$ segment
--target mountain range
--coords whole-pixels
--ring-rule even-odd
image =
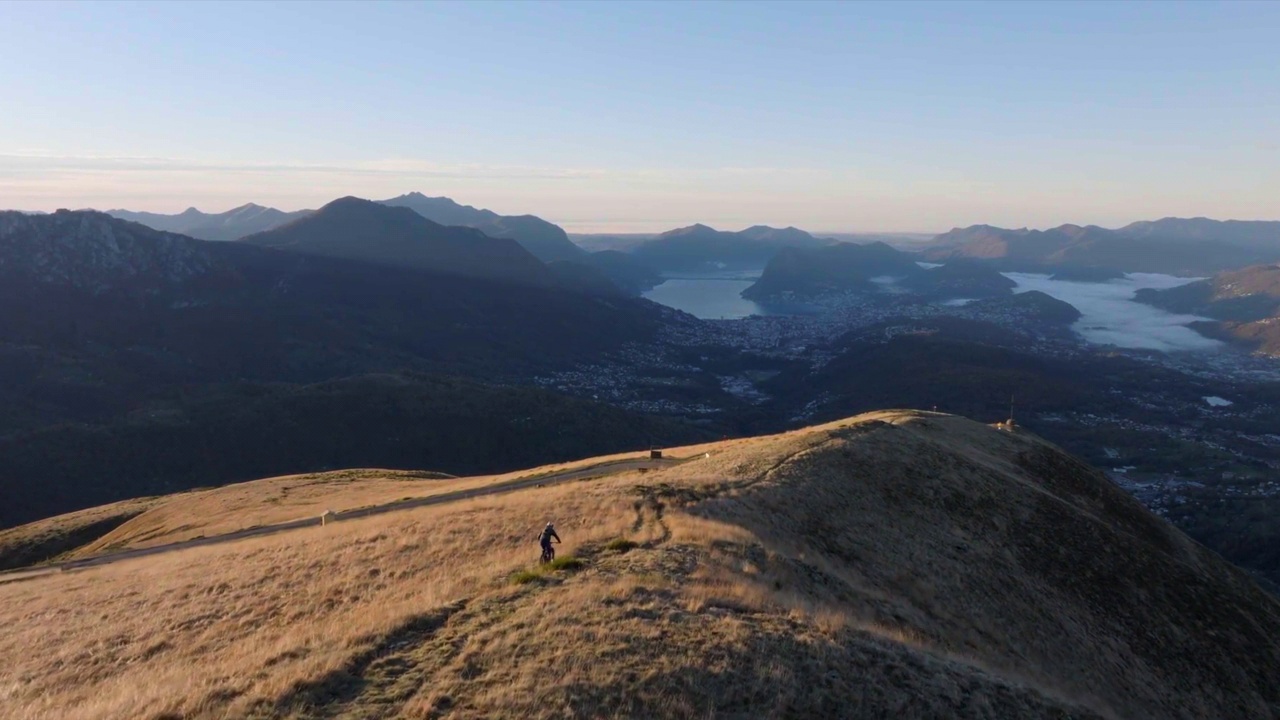
[[[182,375],[207,371],[229,378],[280,376],[317,380],[363,363],[344,353],[386,353],[390,347],[368,346],[368,340],[382,333],[395,338],[393,354],[408,352],[419,359],[456,357],[476,374],[487,373],[485,357],[502,365],[554,361],[623,339],[644,339],[673,311],[646,301],[586,296],[557,287],[548,269],[510,240],[482,239],[508,267],[483,269],[483,277],[466,273],[478,260],[462,254],[459,268],[427,259],[411,243],[420,240],[452,260],[460,242],[456,232],[475,232],[435,225],[410,211],[342,198],[295,226],[287,226],[249,241],[230,243],[201,241],[88,211],[65,211],[39,216],[0,212],[0,285],[3,337],[11,350],[28,340],[38,346],[63,340],[86,351],[134,342],[137,350],[155,344],[157,352],[136,354]],[[345,224],[363,218],[387,230],[386,242],[393,247],[410,246],[405,262],[387,260],[380,239],[370,240],[359,227],[350,235]],[[330,351],[309,358],[304,350],[316,342]],[[247,338],[257,332],[271,333],[269,338]],[[428,234],[445,231],[443,240]]]
[[[378,202],[384,205],[409,208],[423,217],[443,225],[462,226],[474,228],[493,238],[507,238],[515,240],[536,257],[544,262],[563,261],[584,261],[588,253],[573,243],[562,228],[533,215],[503,216],[492,211],[459,204],[447,197],[429,197],[417,192],[410,193]]]
[[[312,255],[326,256],[477,278],[486,278],[543,287],[554,284],[554,277],[545,265],[514,240],[491,237],[474,228],[438,224],[407,208],[389,206],[353,197],[346,197],[331,202],[315,212],[276,228],[244,237],[238,242]]]
[[[61,211],[48,215],[0,214],[0,495],[11,499],[0,523],[17,521],[137,494],[254,477],[281,467],[281,442],[297,445],[295,471],[351,464],[361,449],[399,442],[409,458],[443,467],[504,457],[484,430],[486,398],[512,397],[483,393],[475,384],[519,379],[592,361],[629,343],[649,341],[675,312],[646,301],[561,288],[550,269],[512,241],[487,238],[475,230],[439,226],[406,209],[343,198],[300,220],[242,242],[205,242],[89,211]],[[593,451],[592,433],[569,425],[561,427],[566,442],[529,444],[510,449],[510,462]],[[475,430],[467,444],[417,445],[398,423],[448,424]],[[581,423],[615,421],[636,428],[650,422],[642,415],[573,400]],[[359,378],[394,376],[401,397],[420,399],[391,412]],[[528,388],[511,391],[536,407],[551,407],[568,400]],[[467,396],[479,403],[470,415],[455,415]],[[664,432],[689,432],[688,427],[668,420]],[[264,445],[249,444],[243,432],[261,433]],[[471,383],[451,394],[438,389]]]
[[[1155,221],[1136,222],[1118,229],[1068,224],[1045,230],[999,228],[991,225],[976,225],[939,234],[923,244],[913,235],[910,248],[918,260],[940,263],[955,259],[981,260],[1002,271],[1034,271],[1054,274],[1060,279],[1102,281],[1131,272],[1155,272],[1186,276],[1204,275],[1257,263],[1280,261],[1280,221],[1219,221],[1202,218],[1166,218]],[[789,249],[812,250],[837,242],[792,227],[777,229],[759,225],[737,232],[724,232],[698,223],[650,237],[637,235],[624,244],[632,255],[666,272],[758,269],[765,266],[778,252]]]
[[[1167,218],[1159,221],[1134,223],[1116,230],[1068,224],[1046,230],[1010,229],[981,225],[953,229],[936,237],[928,248],[922,250],[922,259],[935,262],[956,258],[973,258],[991,261],[1004,270],[1052,272],[1065,269],[1099,269],[1123,272],[1155,272],[1186,276],[1202,275],[1256,263],[1280,260],[1280,223]]]
[[[509,238],[516,241],[537,258],[552,265],[553,273],[569,286],[599,293],[623,292],[636,295],[660,283],[662,279],[657,270],[631,256],[614,251],[588,252],[572,242],[562,228],[533,215],[503,216],[488,210],[460,204],[446,197],[428,197],[416,191],[380,202],[384,205],[409,208],[420,215],[443,225],[454,225],[474,228],[493,238]]]
[[[532,215],[504,216],[488,210],[460,204],[447,197],[429,197],[417,192],[412,192],[379,202],[391,207],[407,207],[427,219],[442,225],[472,227],[491,237],[516,240],[537,258],[545,262],[561,260],[582,260],[588,253],[572,243],[562,228]],[[105,211],[112,216],[146,225],[154,229],[178,233],[205,240],[231,241],[278,227],[311,214],[313,210],[287,212],[250,203],[222,213],[210,214],[192,208],[174,215],[116,209]]]
[[[939,234],[921,248],[919,258],[933,263],[959,258],[981,259],[1003,270],[1047,272],[1065,279],[1099,281],[1131,272],[1155,272],[1186,276],[1205,275],[1255,264],[1280,261],[1280,221],[1245,221],[1171,217],[1153,221],[1138,221],[1117,229],[1067,224],[1045,230],[976,225]],[[514,240],[542,262],[570,262],[592,267],[595,272],[565,267],[555,273],[568,282],[610,293],[603,277],[628,294],[638,294],[663,281],[660,273],[759,269],[784,248],[812,249],[835,242],[792,227],[753,226],[741,231],[720,231],[700,223],[654,235],[636,235],[623,244],[604,242],[603,247],[619,246],[607,256],[580,248],[561,227],[533,215],[508,216],[414,191],[379,203],[408,209],[441,225],[472,227],[490,237]],[[175,215],[113,210],[108,213],[158,229],[210,240],[233,240],[281,227],[314,211],[286,212],[249,203],[221,214],[207,214],[192,208]],[[921,244],[911,235],[912,251]],[[596,236],[583,236],[584,240],[596,243]]]
[[[271,229],[307,215],[311,210],[287,212],[250,203],[222,213],[211,214],[202,212],[193,207],[174,215],[116,209],[105,211],[110,215],[121,219],[140,223],[154,229],[177,233],[204,240],[219,241],[232,241],[253,233]]]
[[[447,197],[429,197],[417,192],[377,202],[388,207],[408,208],[424,218],[444,226],[475,228],[488,238],[513,240],[544,263],[576,263],[582,267],[559,266],[546,276],[555,275],[566,285],[590,292],[637,295],[663,281],[657,270],[628,255],[612,252],[605,254],[585,251],[570,241],[563,228],[532,215],[508,216],[458,203]],[[206,214],[192,208],[176,215],[110,209],[107,214],[145,225],[154,229],[178,233],[205,240],[231,241],[266,232],[305,218],[316,211],[308,210],[289,212],[250,204],[219,214]],[[267,238],[259,237],[252,242],[262,242]],[[474,268],[468,274],[477,274]]]
[[[677,272],[734,269],[760,269],[779,251],[785,248],[817,248],[829,243],[794,227],[776,228],[765,226],[753,226],[740,231],[719,231],[702,223],[666,232],[633,248],[630,254],[663,272]]]
[[[1130,237],[1191,242],[1208,242],[1255,248],[1269,252],[1273,251],[1280,242],[1280,221],[1246,221],[1232,220],[1220,221],[1202,217],[1188,218],[1169,217],[1154,221],[1139,221],[1120,228],[1116,232]]]
[[[1131,272],[1156,272],[1185,276],[1204,275],[1257,263],[1280,261],[1280,222],[1166,218],[1155,221],[1136,222],[1118,229],[1066,224],[1046,230],[1010,229],[987,225],[956,228],[924,242],[916,235],[905,239],[918,260],[940,263],[955,259],[983,260],[1001,271],[1031,271],[1055,274],[1061,279],[1102,281]],[[760,269],[782,249],[811,250],[835,243],[833,238],[818,238],[794,227],[779,229],[759,225],[736,232],[720,231],[700,223],[655,235],[613,236],[582,236],[586,242],[623,247],[634,256],[666,272]]]

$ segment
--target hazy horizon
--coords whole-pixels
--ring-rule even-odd
[[[491,210],[503,215],[537,215],[562,227],[569,235],[651,235],[697,224],[707,225],[718,230],[735,231],[758,225],[777,227],[793,226],[816,235],[938,235],[953,229],[979,225],[989,225],[1010,229],[1046,230],[1066,224],[1091,225],[1113,229],[1136,222],[1160,220],[1166,218],[1196,218],[1207,217],[1186,214],[1145,217],[1136,217],[1109,225],[1069,220],[1052,225],[1038,226],[1014,225],[987,221],[925,229],[821,228],[802,224],[733,219],[722,222],[700,218],[610,222],[604,225],[558,220],[530,209],[512,211],[441,192],[440,194],[421,193],[433,197],[446,197],[460,204]],[[80,210],[144,212],[171,215],[194,209],[206,214],[220,214],[249,205],[255,205],[291,212],[317,209],[333,200],[353,194],[349,193],[302,207],[281,207],[251,200],[226,207],[201,207],[197,205],[187,205],[171,209],[157,210],[146,207],[106,207],[54,205],[46,208],[26,207],[0,207],[0,211],[5,210],[50,213],[61,209]],[[1206,219],[1222,221],[1280,221],[1280,213],[1273,217],[1240,218],[1228,217],[1211,217]],[[416,191],[410,190],[385,197],[363,197],[369,200],[384,200]]]
[[[0,50],[0,60],[17,69],[2,84],[6,106],[25,109],[0,115],[0,206],[42,211],[82,207],[176,213],[193,206],[215,213],[250,202],[287,210],[315,207],[342,195],[388,198],[412,189],[507,214],[535,213],[574,232],[656,232],[696,222],[727,228],[764,224],[839,232],[933,233],[974,224],[1045,228],[1068,222],[1112,227],[1166,216],[1269,220],[1280,185],[1280,55],[1273,41],[1280,5],[1239,3],[635,4],[305,4],[289,3],[77,4],[3,3],[0,24],[19,29]]]
[[[622,223],[623,229],[578,229],[573,221],[559,221],[545,216],[541,217],[560,226],[570,235],[652,235],[697,224],[707,225],[717,230],[736,231],[759,225],[781,228],[789,225],[816,235],[889,235],[918,236],[942,234],[953,229],[985,224],[1008,229],[1046,230],[1066,224],[1091,225],[1114,229],[1136,222],[1175,218],[1187,219],[1205,217],[1188,215],[1134,218],[1110,226],[1074,221],[1065,221],[1052,226],[1037,227],[1006,225],[990,222],[972,223],[968,225],[951,225],[942,228],[922,230],[896,229],[823,228],[801,225],[751,221],[744,223],[738,220],[722,223],[700,219],[669,220],[665,225],[661,222],[632,229],[633,225]],[[78,207],[56,206],[48,209],[25,207],[0,207],[0,211],[9,210],[32,213],[48,213],[60,210],[91,210],[105,212],[126,211],[174,215],[192,209],[211,215],[220,214],[249,205],[256,205],[289,212],[318,209],[335,198],[305,207],[289,208],[273,206],[249,201],[221,209],[188,205],[179,209],[158,211],[149,208],[127,207]],[[460,204],[491,210],[503,215],[540,214],[535,211],[509,211],[445,194],[430,197],[446,197]],[[1275,217],[1247,218],[1205,218],[1220,221],[1255,221],[1280,222],[1280,214]],[[399,193],[393,196],[362,199],[381,201],[408,193]]]

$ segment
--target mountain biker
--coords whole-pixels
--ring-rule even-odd
[[[555,530],[554,526],[552,522],[548,522],[538,538],[542,548],[544,563],[554,558],[554,551],[552,547],[552,537],[556,543],[562,542]]]

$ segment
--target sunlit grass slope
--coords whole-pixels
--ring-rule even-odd
[[[1280,710],[1275,674],[1280,665],[1280,605],[1243,575],[1147,512],[1093,471],[1035,438],[951,417],[902,411],[878,413],[782,435],[731,441],[674,453],[709,456],[670,468],[622,474],[406,511],[0,585],[0,715],[27,718],[419,718],[458,717],[1266,718]],[[580,561],[558,568],[535,568],[537,531],[553,519],[565,541],[557,550]]]

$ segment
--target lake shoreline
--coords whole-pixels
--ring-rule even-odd
[[[1099,282],[1053,279],[1049,274],[1005,272],[1004,276],[1017,283],[1014,293],[1037,290],[1069,304],[1081,312],[1082,316],[1072,327],[1073,331],[1089,344],[1168,352],[1220,349],[1223,345],[1220,341],[1204,337],[1189,326],[1202,318],[1172,313],[1134,301],[1137,290],[1146,288],[1165,289],[1190,283],[1198,279],[1150,273],[1130,273],[1125,278]],[[646,299],[681,310],[704,320],[736,320],[754,316],[804,316],[822,312],[818,306],[794,304],[762,303],[742,298],[740,294],[759,278],[761,271],[727,271],[722,273],[696,273],[667,275],[661,284],[644,293]],[[882,283],[887,299],[894,294],[890,283]],[[959,308],[963,303],[943,300],[940,305]]]

